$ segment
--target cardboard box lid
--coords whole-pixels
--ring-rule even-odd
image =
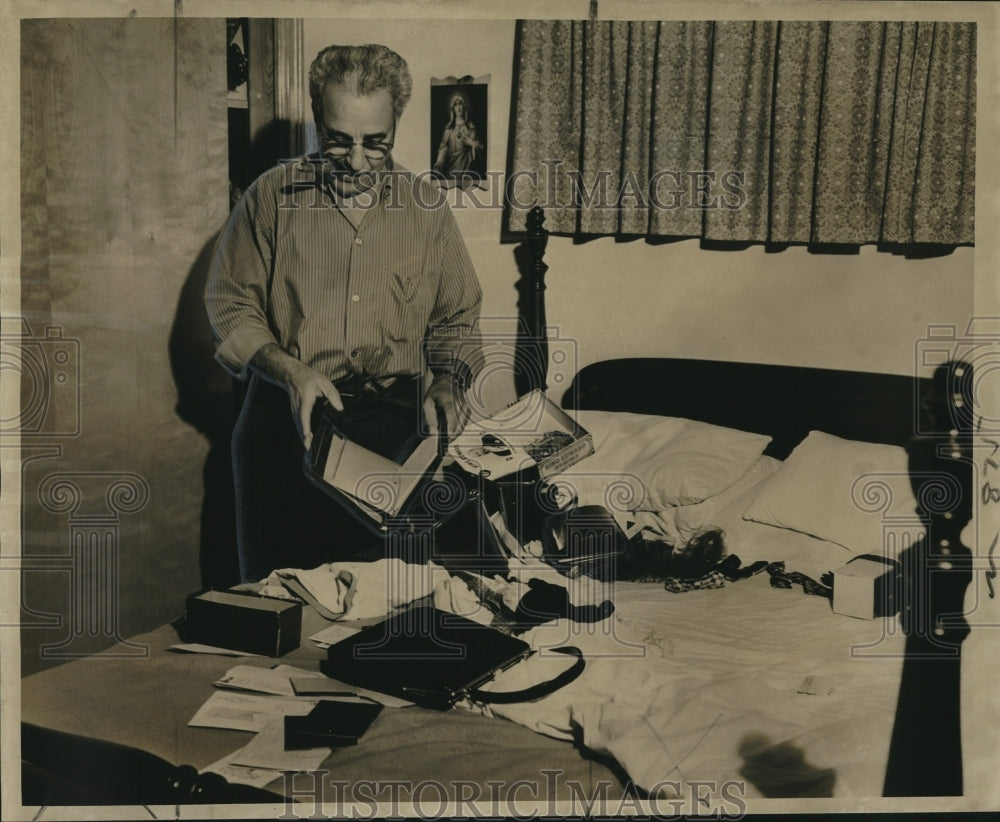
[[[330,486],[352,497],[362,504],[395,517],[409,499],[415,487],[435,467],[438,455],[438,441],[434,438],[424,438],[403,464],[398,464],[351,441],[338,432],[331,439],[329,452],[323,468],[322,479]]]
[[[193,599],[208,603],[237,606],[243,608],[279,613],[296,608],[301,608],[301,602],[295,600],[266,596],[250,591],[237,591],[214,589],[207,589],[190,595],[188,599]]]
[[[887,573],[893,573],[898,570],[898,563],[894,560],[871,554],[864,554],[853,558],[835,572],[835,576],[849,577],[863,579],[876,579]]]
[[[543,470],[551,463],[562,464],[559,456],[582,440],[587,440],[587,445],[579,448],[575,461],[592,452],[592,439],[587,431],[561,409],[549,400],[541,390],[536,389],[523,396],[487,419],[469,422],[463,431],[449,446],[449,453],[464,470],[494,479],[502,479],[538,466],[546,475],[555,472]]]
[[[434,436],[422,436],[402,462],[396,462],[405,455],[390,458],[352,441],[337,425],[337,413],[325,399],[314,416],[312,444],[304,459],[305,474],[322,490],[368,518],[376,525],[384,526],[387,521],[401,514],[424,479],[436,469],[439,462],[439,438]]]

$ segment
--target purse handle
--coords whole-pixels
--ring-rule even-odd
[[[585,661],[582,651],[574,646],[565,646],[552,649],[552,652],[575,657],[576,660],[572,666],[552,679],[515,691],[484,691],[477,688],[470,690],[468,695],[471,700],[487,704],[509,704],[533,701],[553,693],[578,678],[585,668]]]

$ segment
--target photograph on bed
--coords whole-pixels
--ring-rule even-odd
[[[0,574],[13,640],[2,644],[3,731],[4,819],[199,803],[222,815],[657,815],[988,809],[999,804],[1000,700],[994,695],[995,555],[1000,476],[993,450],[1000,307],[982,302],[993,293],[997,170],[983,160],[994,129],[996,28],[987,7],[960,3],[921,16],[899,4],[825,4],[795,9],[707,2],[698,20],[663,2],[519,13],[474,2],[467,12],[407,3],[395,18],[345,1],[307,19],[137,10],[127,17],[87,16],[30,0],[8,15],[4,100],[21,125],[3,138],[21,204],[4,211],[3,234],[20,231],[20,257],[4,271],[4,396],[21,404],[3,419],[8,574]],[[332,431],[357,416],[376,443],[419,428],[430,457],[419,468],[330,455],[309,413],[321,403]],[[476,136],[471,187],[445,155],[449,117]],[[307,454],[324,452],[323,477],[358,475],[358,487],[327,494],[308,478]],[[379,515],[357,517],[359,499]]]

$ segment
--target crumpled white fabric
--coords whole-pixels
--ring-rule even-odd
[[[488,625],[492,622],[493,614],[489,609],[482,604],[476,595],[462,579],[450,576],[438,580],[433,593],[433,602],[435,608],[464,617],[483,625]]]
[[[337,562],[324,564],[312,569],[298,569],[290,568],[275,570],[264,581],[261,593],[267,595],[290,596],[282,580],[295,580],[318,605],[334,618],[352,621],[385,617],[401,607],[432,593],[437,580],[448,573],[433,563],[422,565],[409,564],[395,558],[366,562]]]
[[[367,562],[337,562],[324,564],[312,569],[285,568],[273,571],[262,583],[261,595],[294,598],[284,582],[296,582],[329,619],[358,620],[384,617],[418,599],[432,594],[438,608],[488,623],[484,616],[473,616],[478,611],[486,611],[466,584],[435,563],[415,565],[394,558]],[[610,585],[583,576],[570,579],[539,560],[510,558],[508,581],[498,576],[485,582],[500,592],[509,608],[515,611],[530,579],[538,579],[566,588],[572,605],[599,605],[611,596]]]

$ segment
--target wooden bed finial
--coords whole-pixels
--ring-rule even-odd
[[[931,393],[921,401],[919,433],[908,446],[911,481],[920,516],[928,528],[924,537],[902,553],[902,608],[899,619],[907,638],[897,708],[884,785],[884,796],[955,796],[964,793],[960,714],[961,692],[960,682],[961,644],[971,630],[964,616],[965,593],[972,576],[972,551],[961,541],[961,532],[972,516],[974,494],[972,365],[958,360],[940,366],[934,374]]]
[[[529,212],[527,218],[527,228],[524,245],[531,257],[521,266],[525,285],[522,295],[522,326],[519,330],[520,337],[517,360],[515,364],[515,381],[518,395],[522,395],[536,389],[547,391],[547,376],[549,356],[546,322],[544,277],[548,267],[544,260],[549,233],[544,227],[544,212],[537,204]]]

